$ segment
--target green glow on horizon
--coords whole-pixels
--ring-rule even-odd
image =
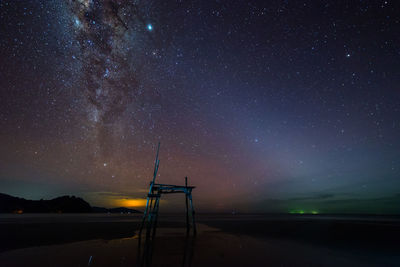
[[[315,215],[320,213],[319,212],[315,210],[314,210],[307,212],[309,211],[299,210],[289,210],[289,213],[292,214],[311,214]]]

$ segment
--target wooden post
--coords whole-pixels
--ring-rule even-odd
[[[189,215],[188,200],[187,181],[187,177],[185,177],[185,187],[186,187],[185,191],[185,195],[186,209],[186,222],[187,232],[188,234],[190,230]]]
[[[157,197],[156,200],[155,207],[154,218],[154,222],[152,236],[151,238],[154,238],[155,236],[157,224],[158,215],[158,211],[160,199],[160,197]]]
[[[192,222],[194,234],[195,236],[197,232],[196,230],[195,217],[195,213],[193,205],[192,196],[190,191],[189,195],[189,199],[192,213]]]
[[[153,208],[153,197],[150,197],[149,210],[147,218],[146,227],[146,240],[149,240],[150,236],[150,231],[152,224]]]
[[[141,235],[145,221],[147,216],[151,216],[151,212],[150,214],[151,208],[151,203],[152,199],[149,195],[153,194],[153,186],[155,182],[159,166],[159,156],[160,142],[158,142],[157,152],[156,154],[154,170],[153,175],[153,179],[151,183],[150,184],[149,191],[147,199],[146,207],[144,212],[142,221],[140,226],[139,235]],[[150,211],[149,209],[149,205],[150,204]],[[150,199],[150,203],[149,203],[149,199]]]
[[[143,216],[142,221],[140,226],[139,235],[140,237],[141,235],[145,221],[147,216],[148,210],[149,201],[149,197],[147,197],[147,201],[145,210]]]

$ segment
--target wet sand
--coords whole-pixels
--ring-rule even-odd
[[[154,266],[398,266],[400,262],[399,246],[395,241],[400,237],[400,225],[397,218],[362,218],[311,216],[281,216],[259,215],[250,216],[238,215],[234,216],[220,215],[198,215],[198,233],[196,237],[186,235],[183,216],[160,216],[155,240],[151,245],[151,255],[143,256],[145,246],[142,239],[139,251],[138,227],[141,217],[137,215],[66,215],[54,216],[50,215],[0,218],[0,231],[2,243],[0,257],[0,266],[142,266],[147,262]]]

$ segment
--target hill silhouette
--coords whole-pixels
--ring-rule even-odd
[[[110,209],[99,207],[91,207],[91,205],[83,199],[78,197],[72,196],[63,196],[59,197],[49,200],[29,200],[22,198],[11,196],[6,194],[0,193],[0,213],[70,213],[137,213],[141,212],[136,210],[120,207],[122,208],[114,208]]]

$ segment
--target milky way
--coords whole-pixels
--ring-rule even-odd
[[[111,1],[107,2],[77,1],[71,3],[71,9],[74,14],[73,21],[76,28],[76,39],[78,40],[81,51],[80,59],[83,65],[83,73],[85,81],[85,91],[88,101],[90,113],[89,117],[92,121],[107,124],[112,122],[114,117],[119,115],[125,110],[126,106],[131,100],[130,91],[137,90],[137,83],[135,77],[129,78],[130,68],[127,57],[129,52],[130,33],[128,31],[128,24],[120,17],[127,12],[131,13],[133,11]]]
[[[98,147],[104,150],[110,140],[115,124],[126,110],[128,105],[132,102],[139,89],[135,69],[138,63],[132,55],[143,51],[135,51],[132,43],[137,42],[136,35],[140,34],[140,28],[144,27],[142,18],[138,10],[138,5],[130,1],[68,1],[71,12],[71,19],[74,30],[73,34],[81,53],[73,57],[81,62],[82,74],[78,84],[84,92],[87,102],[88,119],[93,125],[89,126],[95,130],[91,134],[94,139],[99,139]]]
[[[5,193],[34,198],[53,197],[62,194],[76,194],[97,205],[112,206],[126,198],[135,200],[144,196],[151,175],[156,143],[161,140],[160,182],[181,183],[186,175],[197,187],[194,196],[199,211],[279,211],[304,210],[324,212],[356,212],[397,213],[400,193],[400,97],[399,8],[395,1],[355,1],[347,3],[335,1],[148,1],[87,0],[59,1],[1,1],[0,54],[0,145],[0,186]],[[174,207],[171,200],[165,206]]]

